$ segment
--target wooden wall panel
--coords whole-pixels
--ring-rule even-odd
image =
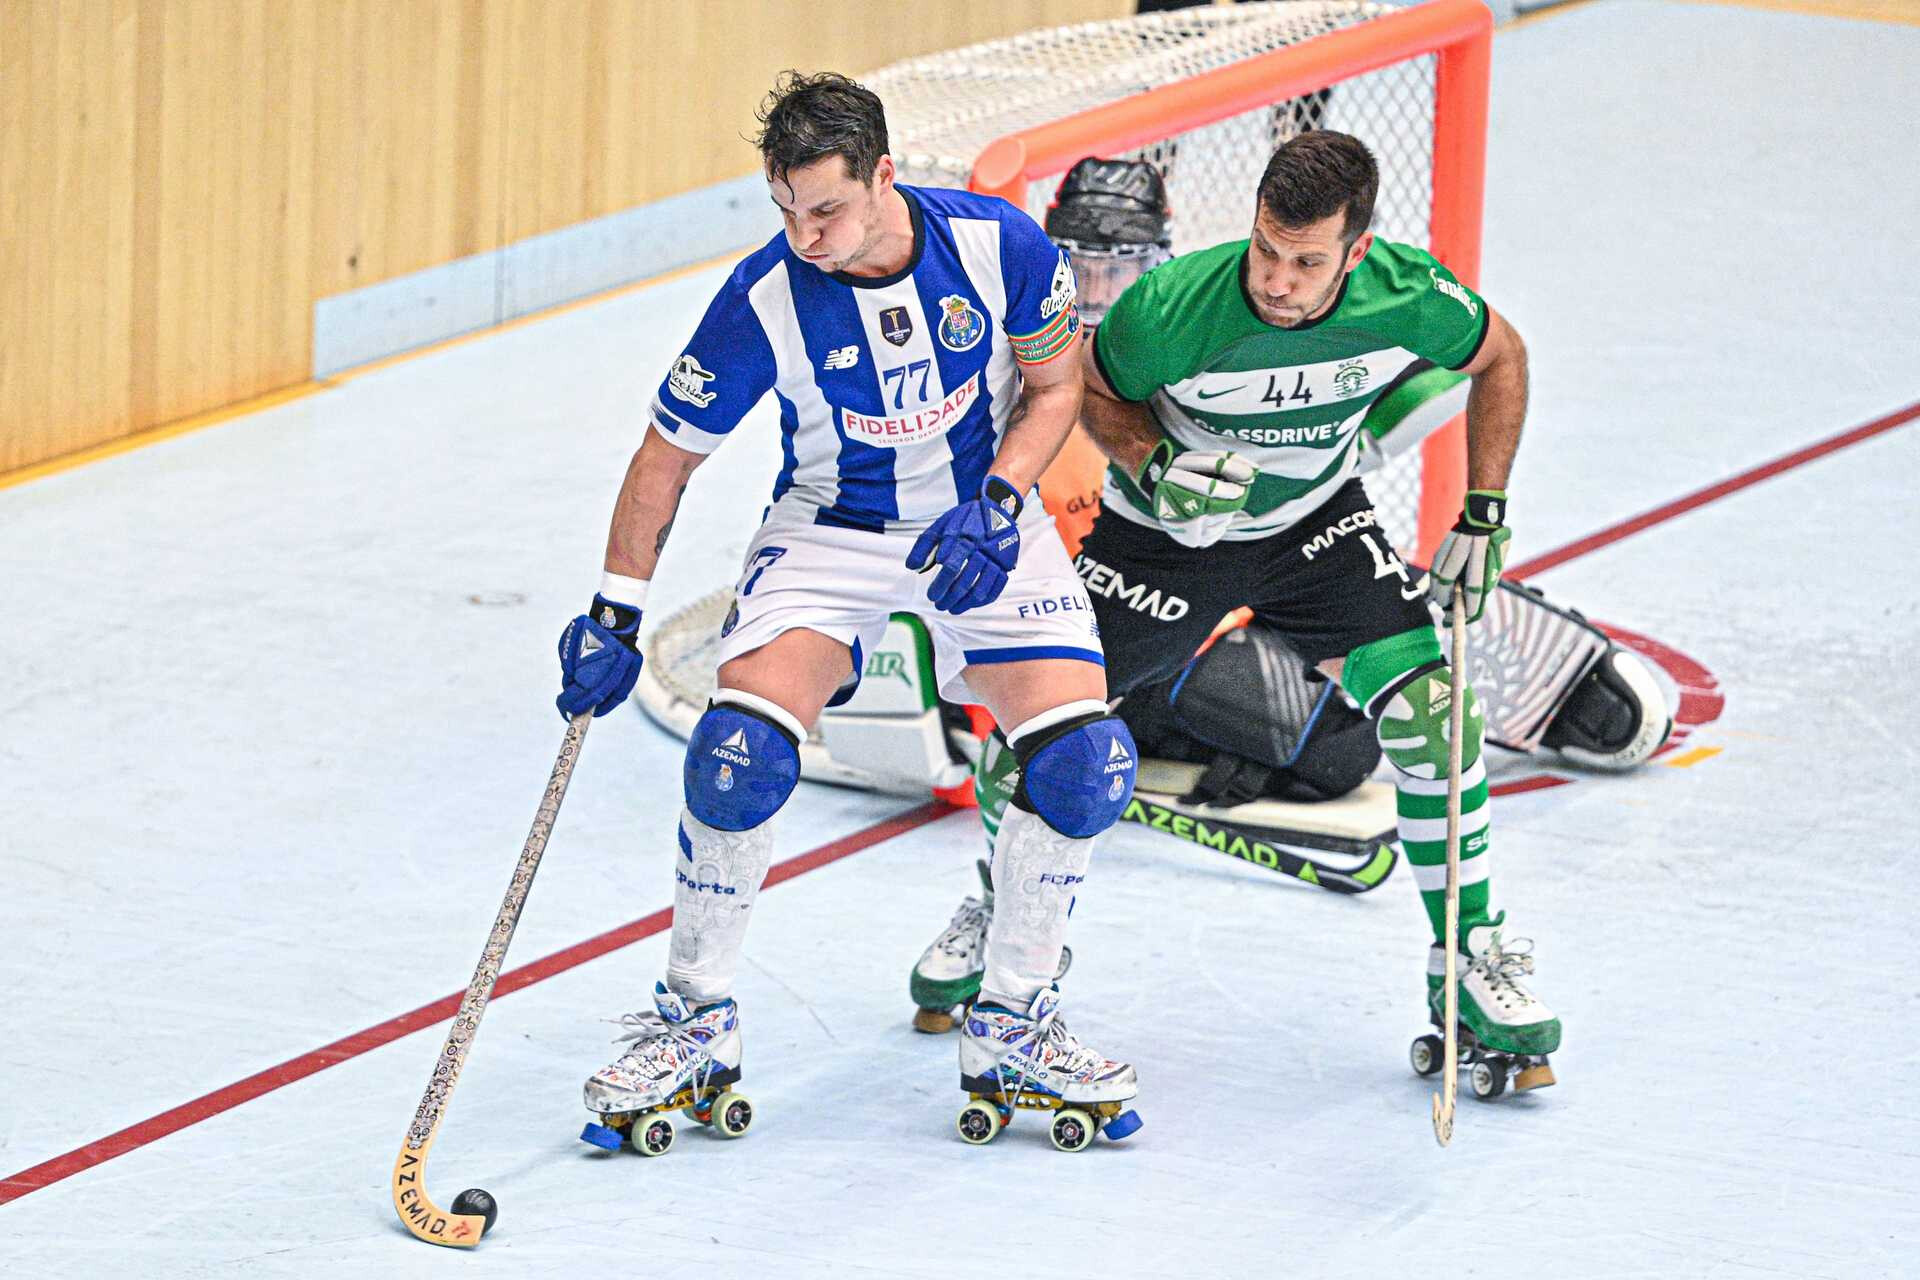
[[[315,300],[753,171],[753,110],[781,68],[865,70],[908,56],[1048,25],[1130,13],[1132,0],[703,0],[0,0],[0,473],[300,381],[308,375]]]

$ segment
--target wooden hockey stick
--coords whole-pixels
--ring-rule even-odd
[[[543,797],[490,934],[394,1166],[391,1185],[392,1200],[399,1217],[416,1237],[442,1246],[474,1247],[493,1221],[492,1201],[484,1192],[464,1191],[454,1202],[454,1211],[442,1211],[425,1191],[424,1172],[427,1157],[497,979],[593,717],[589,712],[572,716]],[[476,1202],[488,1212],[462,1212],[462,1201]]]
[[[1456,582],[1451,604],[1451,680],[1449,726],[1449,770],[1447,798],[1444,1014],[1444,1062],[1440,1092],[1432,1099],[1432,1122],[1437,1141],[1443,1147],[1451,1143],[1457,1095],[1458,1043],[1458,1000],[1457,983],[1460,868],[1459,833],[1461,817],[1462,745],[1466,683],[1466,632],[1463,583]]]

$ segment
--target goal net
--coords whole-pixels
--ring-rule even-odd
[[[1087,155],[1144,159],[1159,168],[1169,187],[1175,254],[1247,236],[1259,177],[1276,146],[1303,130],[1325,127],[1354,133],[1376,153],[1382,176],[1373,229],[1387,238],[1428,248],[1468,284],[1477,283],[1490,17],[1481,0],[1437,0],[1411,9],[1360,0],[1272,0],[1180,10],[1048,29],[904,61],[861,77],[886,105],[892,149],[904,182],[967,187],[1004,196],[1041,220],[1065,171]],[[1457,423],[1416,452],[1369,476],[1367,486],[1396,545],[1423,561],[1456,514],[1465,472]]]

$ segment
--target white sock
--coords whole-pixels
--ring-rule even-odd
[[[1062,836],[1035,814],[1010,803],[1000,824],[991,868],[994,891],[994,910],[988,932],[981,1000],[1024,1012],[1041,991],[1053,984],[1066,935],[1070,907],[1089,864],[1093,839]]]
[[[709,827],[683,809],[680,820],[681,845],[675,857],[674,913],[666,983],[696,1006],[724,1000],[732,994],[751,910],[772,859],[772,822],[745,831],[731,832]]]

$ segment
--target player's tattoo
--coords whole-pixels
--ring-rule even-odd
[[[683,484],[676,494],[666,520],[658,531],[655,542],[655,552],[657,557],[661,553],[675,521],[680,504],[684,496],[686,486]]]

